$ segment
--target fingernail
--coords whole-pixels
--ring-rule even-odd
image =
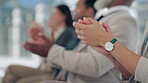
[[[76,24],[76,22],[73,22],[74,27]]]

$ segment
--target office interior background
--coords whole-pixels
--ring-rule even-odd
[[[35,21],[44,27],[44,30],[48,29],[47,26],[47,19],[50,15],[54,6],[62,3],[65,4],[69,5],[69,6],[72,12],[73,11],[77,2],[77,0],[0,0],[0,78],[3,77],[4,73],[4,71],[9,65],[13,64],[17,64],[34,67],[38,67],[40,60],[41,59],[37,56],[28,52],[22,47],[22,43],[27,40],[28,40],[27,34],[27,30],[29,27],[32,21]],[[140,25],[141,33],[141,37],[142,37],[148,18],[148,0],[136,0],[133,4],[131,8],[131,12],[133,16],[137,19]],[[47,31],[47,35],[49,34]]]

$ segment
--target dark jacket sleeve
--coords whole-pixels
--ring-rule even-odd
[[[77,38],[77,34],[75,32],[73,27],[70,27],[66,28],[66,29],[57,40],[56,43],[57,44],[63,47],[65,47],[65,49],[70,50],[72,50],[76,47],[80,40],[78,39]]]

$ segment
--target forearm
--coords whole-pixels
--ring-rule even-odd
[[[130,72],[130,73],[134,75],[135,73],[136,67],[138,62],[140,58],[140,56],[134,53],[128,49],[118,42],[117,43],[116,41],[114,50],[110,52],[119,63],[125,68],[126,68],[126,70]]]
[[[131,74],[118,62],[114,57],[110,55],[109,57],[108,55],[108,57],[116,67],[121,73],[124,78],[129,79],[131,76]]]
[[[92,56],[88,53],[84,53],[80,52],[82,53],[72,51],[68,51],[63,48],[63,47],[56,45],[49,51],[48,58],[48,63],[50,64],[54,64],[61,67],[62,68],[70,72],[71,72],[87,76],[94,77],[95,77],[97,73],[96,72],[97,69],[95,68],[96,66]],[[82,56],[83,56],[83,58],[79,58]],[[88,62],[90,63],[87,63]],[[92,71],[94,72],[91,72]]]
[[[59,66],[68,71],[82,75],[90,77],[96,78],[100,76],[101,76],[106,73],[113,68],[114,68],[114,66],[110,61],[109,59],[104,56],[100,54],[99,56],[97,51],[96,53],[98,54],[91,54],[91,52],[84,52],[86,51],[82,52],[68,51],[67,51],[63,48],[59,46],[54,46],[50,51],[48,57],[48,63],[53,64],[55,64]]]

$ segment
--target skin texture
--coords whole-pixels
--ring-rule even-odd
[[[96,21],[90,18],[84,18],[84,20],[79,20],[78,22],[80,23],[73,23],[73,24],[76,29],[76,33],[78,33],[78,38],[82,40],[85,44],[92,46],[92,48],[93,48],[97,51],[107,56],[113,63],[123,75],[126,79],[129,79],[131,75],[131,71],[130,70],[130,74],[127,70],[127,69],[122,66],[124,65],[120,63],[116,60],[115,60],[113,55],[110,54],[112,53],[107,52],[104,48],[104,44],[107,42],[112,40],[113,39],[113,35],[109,27],[109,26],[104,23],[102,25],[100,24]],[[124,52],[123,54],[125,54]],[[132,73],[133,75],[133,72]]]

